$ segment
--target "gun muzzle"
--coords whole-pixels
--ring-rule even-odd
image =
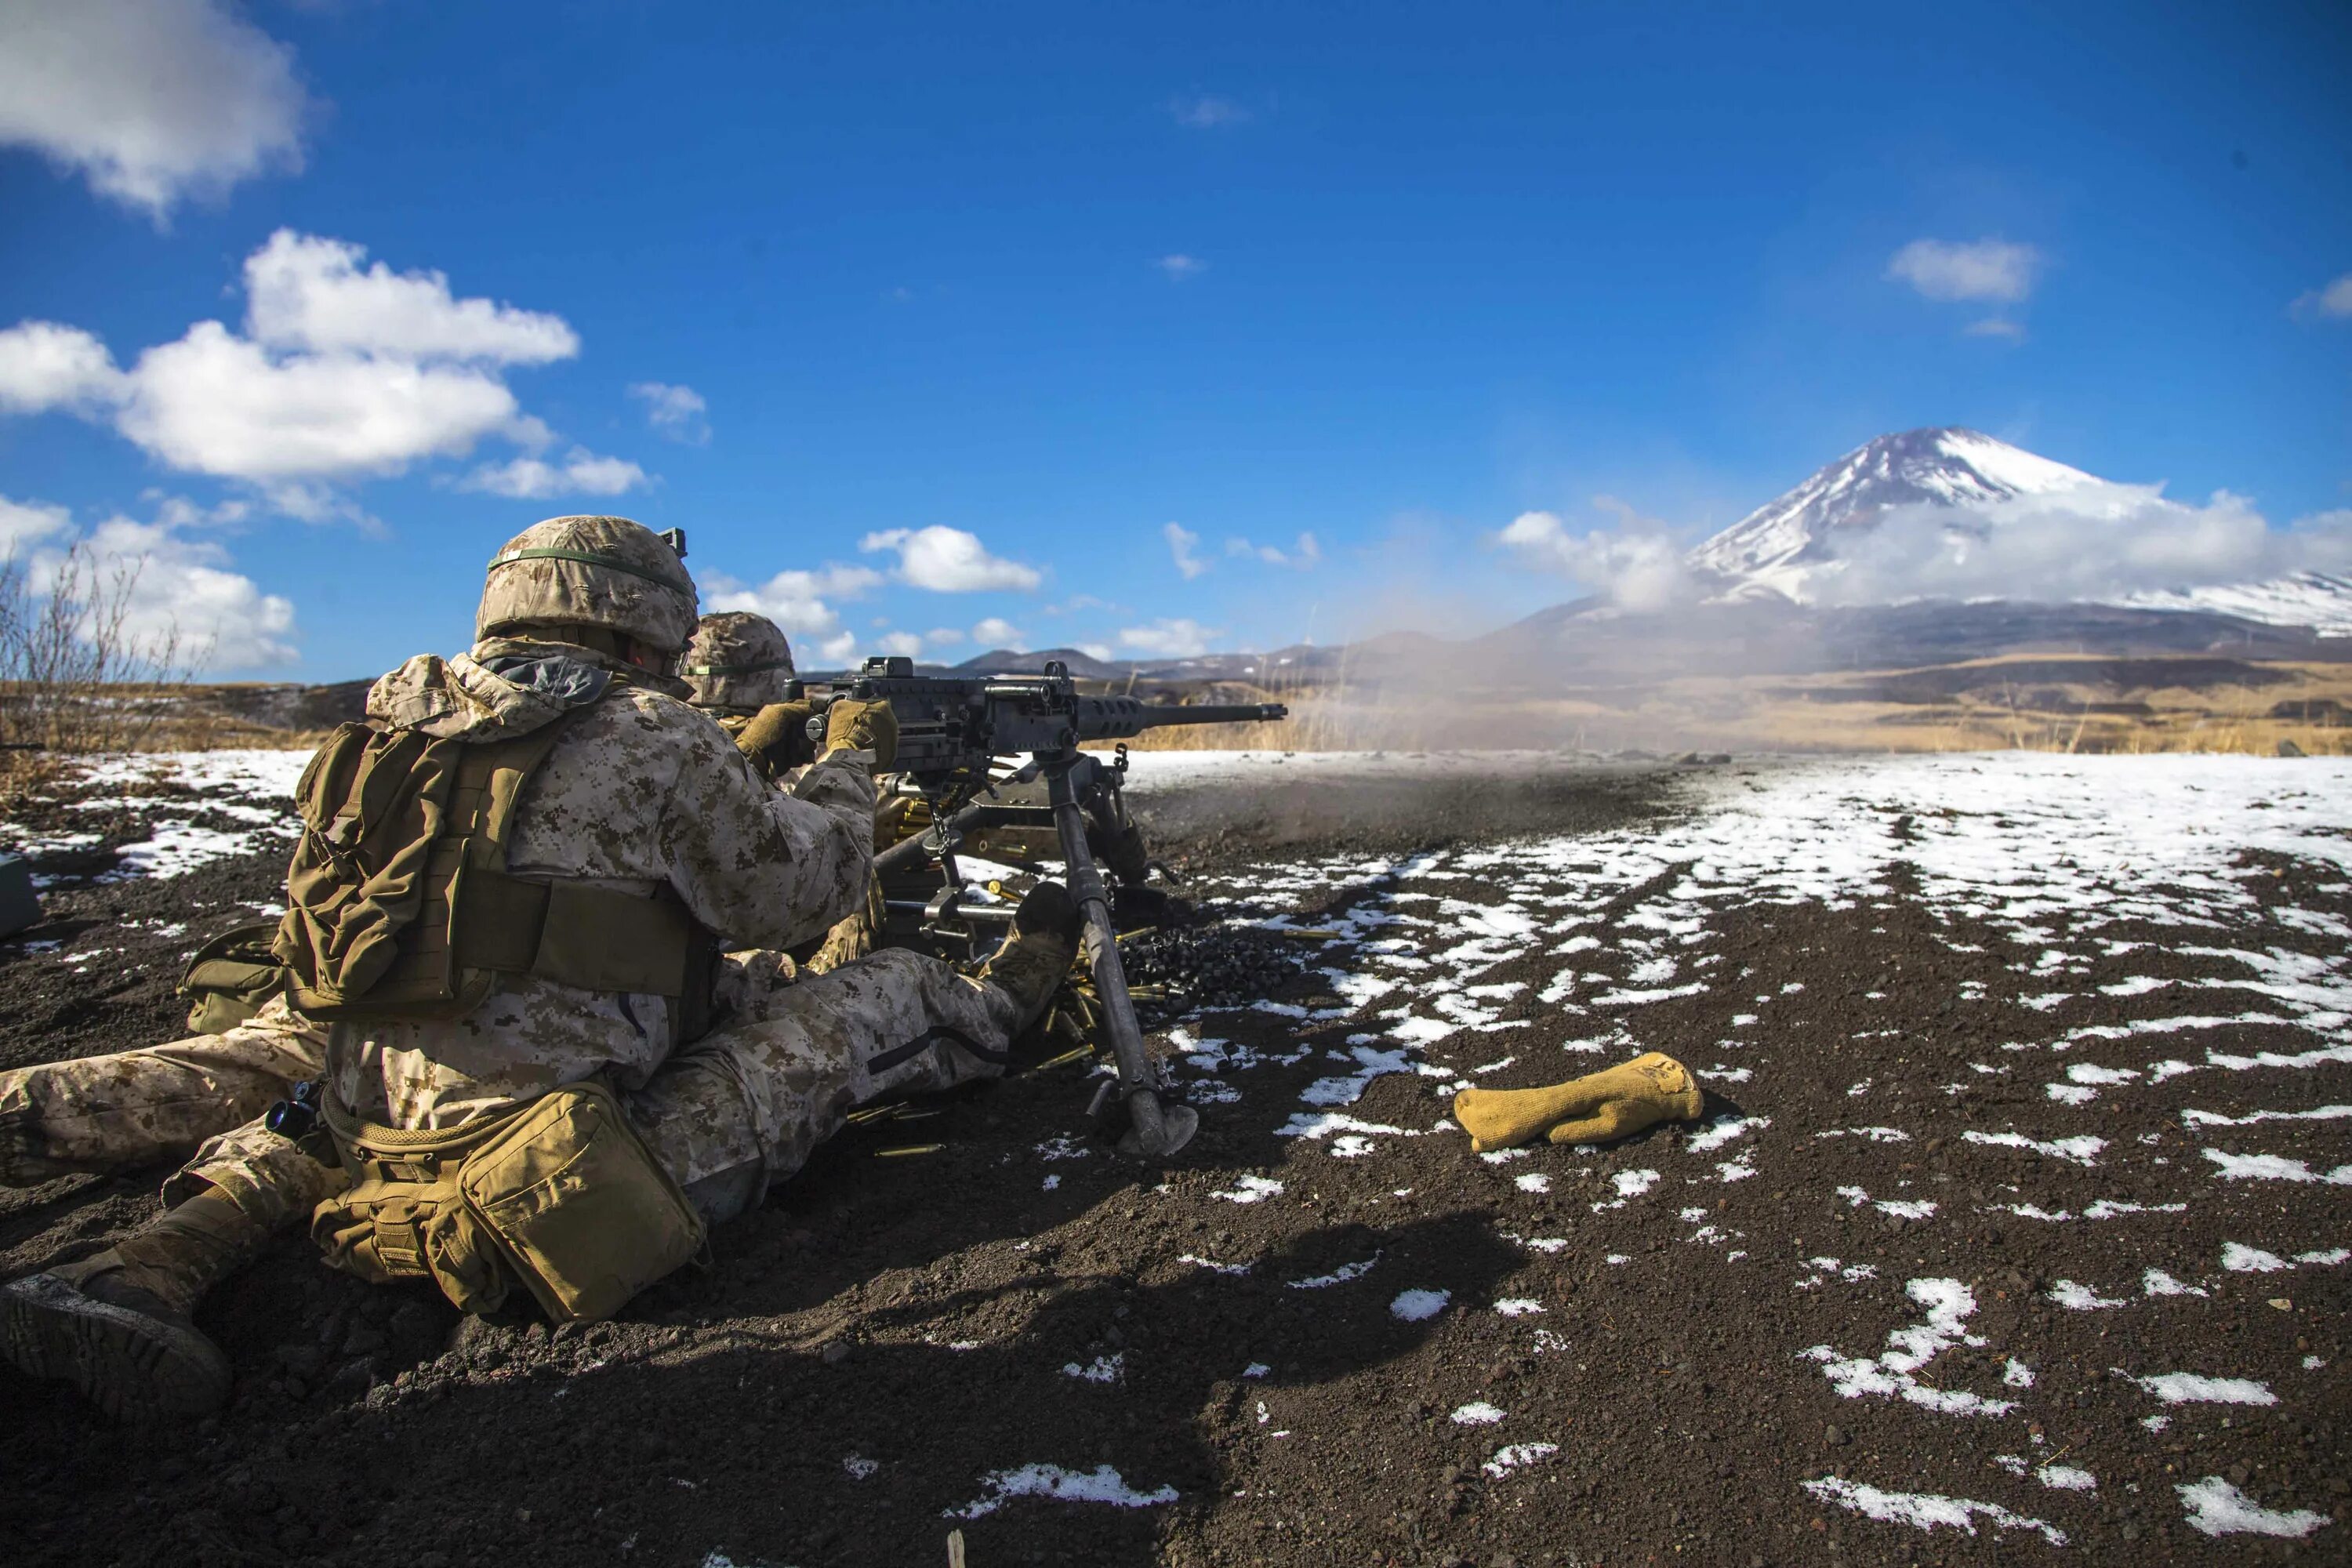
[[[1226,705],[1157,705],[1142,708],[1143,727],[1260,722],[1279,721],[1287,717],[1287,705],[1277,703]]]

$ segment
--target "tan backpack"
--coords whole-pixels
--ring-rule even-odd
[[[521,879],[506,871],[516,800],[568,722],[561,718],[517,738],[477,743],[353,722],[340,727],[307,766],[296,792],[303,828],[288,873],[288,906],[272,947],[290,973],[289,998],[299,1010],[320,1021],[457,1019],[478,1007],[500,973],[526,973],[589,990],[653,994],[684,999],[683,1037],[692,1038],[707,1008],[717,942],[666,888],[650,899],[573,881]]]

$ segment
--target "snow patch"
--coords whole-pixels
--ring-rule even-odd
[[[1496,1450],[1494,1456],[1481,1467],[1485,1474],[1492,1478],[1499,1479],[1512,1469],[1523,1468],[1547,1460],[1559,1452],[1559,1445],[1540,1442],[1506,1446]]]
[[[1404,1321],[1421,1321],[1434,1316],[1444,1309],[1450,1300],[1450,1291],[1415,1289],[1403,1291],[1392,1300],[1390,1309],[1391,1315]]]
[[[1281,1182],[1250,1173],[1245,1173],[1237,1179],[1233,1189],[1211,1192],[1210,1196],[1239,1204],[1254,1204],[1282,1194],[1286,1189]]]
[[[1964,1330],[1964,1321],[1978,1310],[1973,1293],[1957,1279],[1927,1278],[1911,1280],[1905,1289],[1911,1300],[1927,1310],[1923,1323],[1894,1331],[1888,1337],[1888,1349],[1874,1359],[1842,1358],[1826,1343],[1800,1352],[1801,1358],[1817,1361],[1841,1397],[1895,1396],[1939,1413],[1977,1415],[2001,1415],[2015,1408],[2015,1401],[1990,1398],[1961,1389],[1931,1385],[1913,1375],[1943,1352],[1957,1344],[1982,1346],[1987,1341]]]
[[[2301,1538],[2333,1521],[2332,1517],[2306,1510],[2273,1510],[2257,1503],[2221,1476],[2210,1476],[2195,1482],[2175,1487],[2188,1512],[2188,1526],[2211,1537],[2242,1532],[2289,1539]]]
[[[1055,1500],[1093,1502],[1125,1508],[1139,1508],[1177,1502],[1177,1489],[1166,1484],[1146,1493],[1132,1489],[1114,1467],[1103,1463],[1090,1472],[1076,1472],[1058,1466],[1034,1463],[1015,1468],[991,1472],[982,1477],[983,1496],[961,1508],[944,1510],[945,1518],[977,1519],[993,1512],[1010,1499],[1034,1497]]]
[[[2042,1521],[2018,1514],[1998,1504],[1934,1494],[1896,1492],[1835,1477],[1800,1483],[1804,1490],[1818,1498],[1881,1521],[1908,1524],[1929,1531],[1940,1527],[1956,1528],[1972,1536],[1977,1533],[1975,1519],[1981,1518],[2000,1530],[2021,1529],[2038,1532],[2053,1546],[2063,1546],[2068,1539],[2063,1531]]]
[[[2275,1405],[2278,1398],[2262,1383],[2248,1379],[2213,1378],[2192,1373],[2176,1373],[2130,1378],[2168,1405],[2192,1403],[2213,1403],[2265,1406]]]

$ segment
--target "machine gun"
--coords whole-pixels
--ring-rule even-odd
[[[1008,925],[1012,909],[972,900],[954,854],[965,830],[982,827],[1049,827],[1057,835],[1070,892],[1083,918],[1082,955],[1093,980],[1118,1071],[1117,1081],[1105,1084],[1089,1113],[1106,1121],[1115,1093],[1128,1122],[1118,1146],[1127,1153],[1160,1159],[1178,1152],[1197,1131],[1198,1114],[1188,1106],[1160,1100],[1118,954],[1108,892],[1087,840],[1090,823],[1109,847],[1113,871],[1129,883],[1142,880],[1141,854],[1122,795],[1126,747],[1108,763],[1079,748],[1084,742],[1125,740],[1154,727],[1276,721],[1287,716],[1284,704],[1165,706],[1123,697],[1081,695],[1064,663],[1050,660],[1036,676],[921,677],[905,657],[876,657],[817,703],[810,734],[822,739],[824,705],[840,697],[888,703],[898,721],[898,787],[922,796],[931,808],[932,826],[876,856],[877,874],[916,871],[935,861],[944,885],[926,901],[890,900],[894,914],[919,910],[926,932]],[[1030,759],[1014,778],[1043,776],[1048,799],[1043,807],[996,804],[992,763],[1022,755]]]

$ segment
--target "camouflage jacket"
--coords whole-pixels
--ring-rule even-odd
[[[396,726],[482,741],[505,739],[578,710],[517,801],[507,869],[518,876],[573,879],[645,895],[666,883],[697,919],[735,947],[785,948],[815,939],[865,902],[876,795],[865,757],[849,752],[810,767],[788,795],[760,777],[716,723],[664,689],[675,687],[582,647],[495,639],[447,659],[422,655],[379,680],[369,695],[370,717]],[[608,1068],[619,1088],[636,1088],[677,1046],[674,1003],[658,995],[588,991],[519,973],[506,976],[475,1013],[452,1022],[340,1023],[333,1028],[328,1063],[342,1101],[365,1117],[407,1127],[450,1127]]]

